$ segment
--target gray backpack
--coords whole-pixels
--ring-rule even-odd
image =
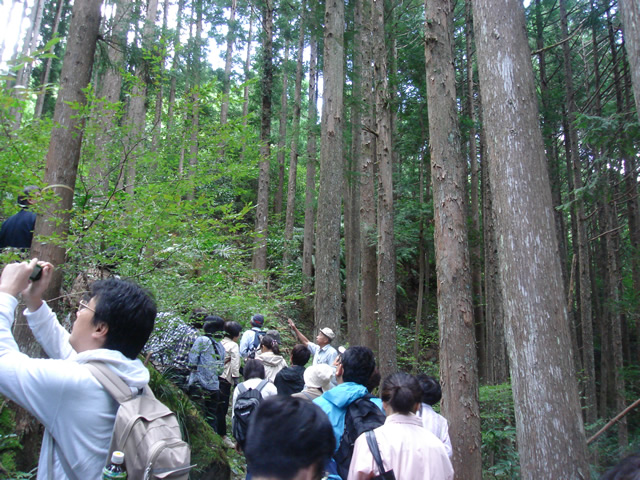
[[[120,405],[117,411],[115,423],[108,455],[105,460],[111,459],[112,452],[118,450],[124,452],[128,478],[133,479],[150,480],[154,479],[187,480],[192,466],[190,462],[190,446],[183,441],[179,425],[174,413],[155,397],[149,386],[145,387],[142,393],[137,395],[132,394],[130,387],[102,362],[90,362],[86,366],[107,391]]]

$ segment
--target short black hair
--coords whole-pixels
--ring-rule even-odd
[[[224,327],[224,321],[221,317],[214,315],[210,315],[205,318],[205,322],[203,328],[205,333],[212,334],[223,331]]]
[[[255,476],[262,476],[284,480],[291,480],[303,469],[312,467],[314,478],[320,478],[325,464],[334,452],[335,446],[335,438],[331,424],[326,414],[316,405],[304,399],[287,396],[271,396],[262,401],[251,417],[247,434],[247,439],[244,451],[249,471]]]
[[[291,361],[293,365],[304,366],[309,361],[310,355],[310,351],[305,345],[301,344],[296,344],[292,350],[291,357]]]
[[[417,375],[416,378],[420,385],[422,393],[422,402],[428,405],[432,406],[436,404],[441,400],[442,396],[442,392],[441,387],[439,383],[435,378],[423,373]]]
[[[150,293],[135,283],[116,278],[110,278],[105,280],[95,281],[90,288],[90,298],[95,298],[96,305],[93,320],[94,325],[104,322],[108,327],[104,348],[119,351],[128,358],[133,359],[141,352],[153,329],[157,311],[156,304]]]
[[[233,321],[227,321],[224,326],[225,336],[226,336],[232,339],[239,336],[242,330],[242,326],[237,322]]]
[[[248,359],[245,364],[243,372],[244,379],[248,380],[252,378],[257,378],[264,379],[266,375],[264,366],[262,362],[256,359]]]
[[[341,362],[344,370],[343,377],[343,382],[354,382],[366,387],[373,372],[376,366],[375,358],[373,352],[370,348],[362,346],[351,346],[342,355]]]
[[[383,380],[380,391],[380,398],[391,406],[396,413],[406,414],[412,412],[416,404],[420,402],[422,392],[418,380],[411,375],[403,372],[398,372],[388,376]]]

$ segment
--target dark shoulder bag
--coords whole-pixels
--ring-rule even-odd
[[[370,480],[396,480],[393,470],[385,471],[385,468],[381,458],[375,434],[372,430],[365,432],[367,443],[380,472],[380,475],[374,477]]]

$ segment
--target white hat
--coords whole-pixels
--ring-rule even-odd
[[[322,388],[324,391],[328,387],[334,372],[334,368],[326,364],[317,364],[309,367],[304,371],[304,377],[305,385],[309,387]]]
[[[326,328],[321,328],[320,331],[323,334],[331,340],[332,340],[335,338],[335,334],[331,328],[325,327]]]

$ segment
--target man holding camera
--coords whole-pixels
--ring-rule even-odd
[[[53,265],[41,261],[42,273],[40,280],[30,280],[31,275],[38,262],[35,258],[29,262],[7,264],[0,276],[0,393],[28,410],[46,427],[38,467],[38,480],[99,478],[106,460],[118,405],[85,365],[92,361],[100,361],[119,376],[135,392],[149,383],[149,373],[137,357],[152,331],[156,314],[156,303],[142,288],[132,283],[114,278],[97,282],[91,286],[89,298],[80,302],[71,334],[62,327],[54,314],[42,298],[53,274]],[[31,358],[20,352],[11,332],[18,297],[21,293],[26,306],[25,316],[36,339],[51,359]]]

